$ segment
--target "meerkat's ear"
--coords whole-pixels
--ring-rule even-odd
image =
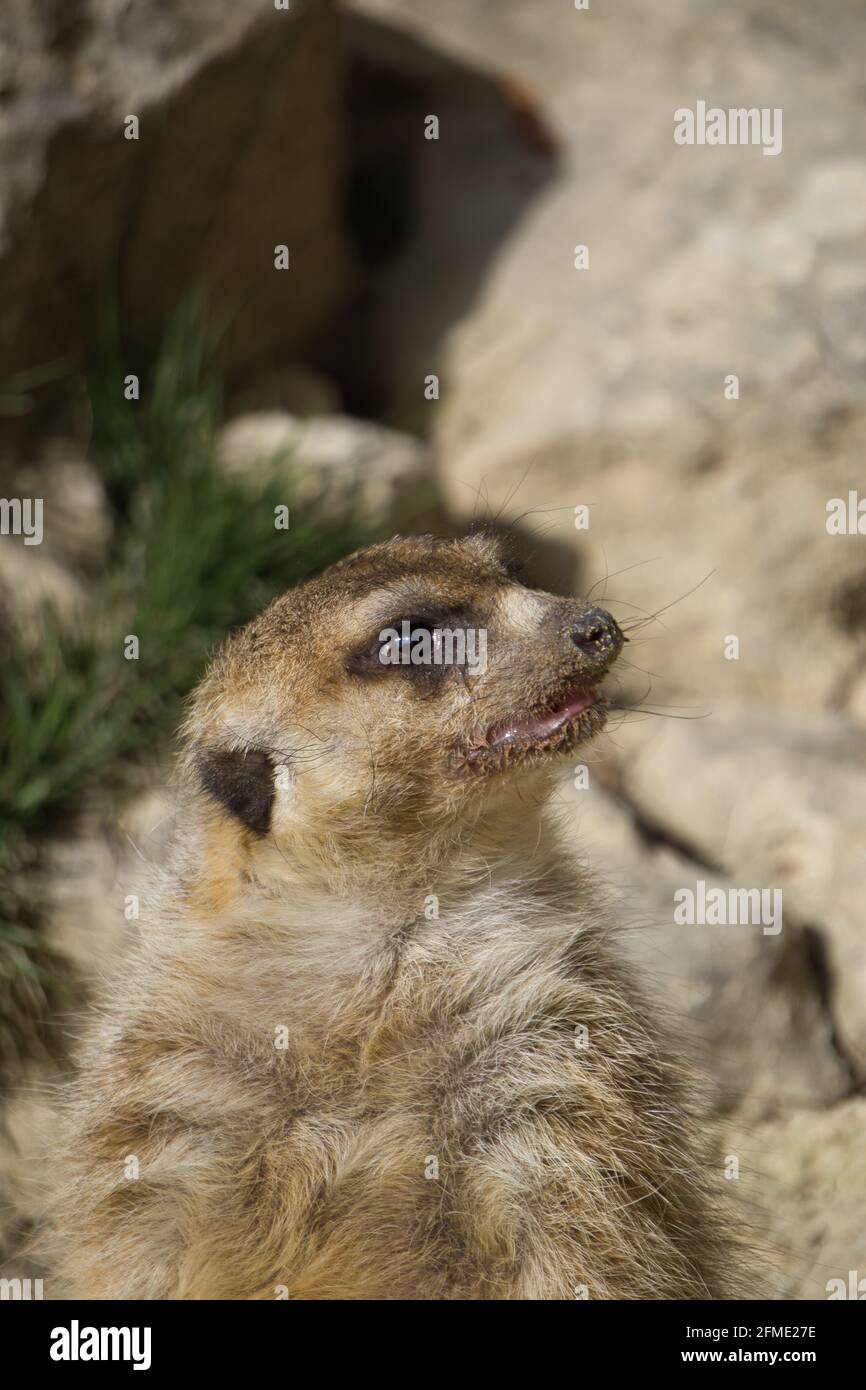
[[[510,558],[510,549],[504,527],[495,528],[489,524],[479,525],[459,541],[460,546],[474,554],[484,561],[494,566],[506,566]]]
[[[265,834],[270,828],[272,805],[275,793],[275,769],[268,755],[260,750],[231,750],[211,748],[204,752],[199,761],[199,775],[203,789],[250,830],[259,835]]]

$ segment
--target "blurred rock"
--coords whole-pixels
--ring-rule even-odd
[[[675,604],[634,660],[705,702],[724,694],[800,708],[831,708],[866,654],[866,630],[845,629],[831,620],[835,591],[863,569],[858,538],[826,535],[826,502],[862,482],[863,226],[866,215],[866,109],[862,97],[863,15],[857,0],[830,0],[822,26],[813,7],[763,0],[760,17],[742,0],[711,12],[698,0],[632,0],[581,13],[571,5],[545,6],[543,23],[533,24],[520,0],[502,0],[493,26],[486,6],[453,0],[358,0],[358,9],[446,48],[461,61],[520,76],[559,143],[557,167],[503,244],[494,244],[489,224],[508,184],[472,109],[455,107],[419,163],[419,227],[380,315],[394,376],[417,394],[425,370],[441,374],[442,400],[431,407],[434,444],[447,502],[460,517],[495,512],[573,547],[575,580],[587,586],[613,572],[608,591],[625,617]],[[712,93],[730,105],[784,108],[784,143],[778,158],[751,147],[681,147],[673,141],[674,110]],[[462,268],[459,244],[489,248],[483,282],[468,305],[454,295]],[[729,634],[740,635],[742,660],[724,662],[721,645]],[[574,530],[574,507],[590,506],[589,530]],[[521,184],[524,162],[511,153],[511,185]],[[574,269],[576,245],[589,248],[589,269]],[[738,398],[725,398],[727,377],[738,377]],[[443,326],[443,303],[460,314]],[[440,336],[418,342],[431,322]]]
[[[866,672],[862,672],[856,679],[852,686],[849,696],[846,712],[851,721],[861,729],[866,730]]]
[[[329,0],[305,0],[284,11],[256,0],[214,0],[205,7],[190,0],[80,0],[59,6],[15,0],[0,15],[0,78],[3,119],[0,137],[0,379],[77,355],[92,324],[97,298],[118,267],[126,342],[151,344],[185,293],[203,286],[222,334],[222,362],[228,370],[272,361],[276,348],[290,351],[316,333],[345,292],[353,272],[343,229],[340,186],[342,53],[335,10]],[[278,244],[289,247],[290,269],[276,271],[273,252]],[[139,120],[138,139],[125,138],[129,116]]]
[[[0,610],[4,621],[12,623],[26,643],[32,644],[43,638],[45,610],[52,610],[66,629],[80,624],[89,608],[90,586],[88,582],[103,567],[113,527],[101,478],[94,467],[78,455],[74,446],[59,438],[47,441],[37,464],[22,466],[14,471],[14,487],[8,487],[6,492],[42,502],[42,536],[38,544],[24,544],[23,536],[0,536]]]
[[[20,537],[0,537],[0,621],[12,625],[25,645],[31,646],[43,639],[45,612],[50,609],[59,618],[64,628],[74,627],[81,622],[88,609],[88,590],[66,567],[35,546],[25,548]]]
[[[833,1021],[811,967],[807,943],[800,928],[791,922],[778,936],[764,935],[759,926],[683,925],[674,922],[674,892],[704,879],[709,887],[730,888],[732,880],[660,842],[648,846],[628,805],[602,789],[589,761],[591,788],[577,792],[564,782],[557,800],[557,815],[578,850],[616,896],[616,917],[622,928],[618,946],[634,963],[644,986],[676,1034],[687,1037],[691,1053],[709,1081],[711,1106],[721,1113],[733,1110],[756,1119],[776,1114],[787,1106],[827,1104],[849,1093],[852,1079],[834,1044]]]
[[[104,566],[113,530],[112,519],[101,477],[96,467],[82,456],[75,444],[62,438],[52,438],[46,441],[36,467],[25,466],[16,471],[16,486],[20,492],[44,498],[44,549],[83,575],[98,574]]]
[[[725,867],[737,886],[782,888],[785,917],[816,925],[827,944],[834,986],[833,995],[842,1042],[853,1048],[861,1064],[866,1064],[866,933],[864,929],[866,794],[866,736],[833,716],[793,716],[759,710],[716,710],[710,720],[662,720],[655,736],[624,761],[623,776],[629,796],[654,824],[695,847],[702,857]]]
[[[303,420],[282,412],[270,411],[241,416],[223,427],[218,442],[218,463],[229,475],[242,476],[276,466],[285,469],[291,481],[291,495],[302,504],[323,495],[325,506],[340,509],[348,504],[361,519],[375,525],[408,509],[410,513],[426,495],[432,502],[434,490],[429,450],[412,437],[375,424],[338,415]]]
[[[768,1253],[775,1267],[775,1294],[782,1299],[828,1299],[828,1282],[841,1280],[848,1291],[850,1270],[856,1271],[855,1283],[866,1277],[866,1228],[862,1219],[866,1200],[866,1166],[863,1161],[863,1137],[866,1130],[866,1100],[857,1097],[826,1110],[803,1110],[768,1123],[749,1126],[730,1124],[727,1140],[730,1151],[740,1157],[743,1194],[752,1206],[757,1242]]]

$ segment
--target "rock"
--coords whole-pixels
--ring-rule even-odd
[[[75,4],[34,6],[17,1],[0,18],[0,76],[4,114],[0,147],[0,385],[6,377],[80,354],[100,295],[119,259],[119,287],[126,341],[152,343],[185,293],[203,287],[215,320],[228,329],[221,338],[223,368],[260,366],[310,340],[339,303],[353,277],[341,206],[341,113],[342,53],[335,10],[329,0],[309,0],[285,10],[254,0],[222,0],[204,7],[189,0],[76,0]],[[289,270],[276,271],[273,258],[278,244],[289,247]],[[138,120],[138,139],[125,138],[131,116]]]
[[[66,629],[80,625],[90,606],[90,580],[104,564],[112,533],[112,522],[103,486],[96,469],[77,454],[76,448],[60,438],[47,441],[37,464],[26,464],[14,470],[14,496],[42,506],[38,544],[25,544],[23,535],[0,536],[0,604],[5,620],[13,623],[24,641],[31,645],[43,638],[45,610],[51,609]],[[31,529],[37,516],[35,509],[30,516]]]
[[[863,1136],[866,1129],[866,1099],[854,1098],[825,1110],[804,1110],[764,1124],[745,1126],[732,1121],[726,1141],[730,1151],[740,1157],[743,1194],[751,1204],[757,1245],[763,1248],[775,1269],[774,1294],[781,1299],[827,1299],[830,1294],[850,1298],[850,1271],[855,1271],[853,1286],[866,1277],[866,1231],[861,1217],[866,1201],[866,1170],[863,1163]],[[866,1287],[852,1296],[863,1299]]]
[[[590,789],[576,792],[565,782],[557,799],[557,818],[582,855],[616,897],[616,920],[622,925],[617,946],[631,959],[662,1017],[668,1018],[674,1035],[687,1038],[690,1053],[709,1081],[709,1100],[715,1111],[763,1119],[791,1106],[828,1104],[850,1092],[852,1076],[834,1046],[833,1023],[809,963],[808,943],[794,924],[777,936],[763,935],[760,928],[676,924],[674,892],[703,878],[709,887],[730,888],[731,880],[663,844],[646,845],[628,804],[611,796],[598,784],[590,761]]]
[[[434,43],[443,40],[460,61],[524,79],[541,119],[556,133],[560,154],[544,183],[530,183],[522,156],[479,134],[474,108],[449,107],[438,140],[419,160],[419,226],[381,313],[395,378],[418,397],[425,371],[440,373],[441,399],[429,405],[434,447],[447,503],[463,519],[488,511],[573,547],[575,576],[586,588],[609,572],[618,617],[676,604],[634,659],[671,684],[668,700],[705,705],[719,694],[801,710],[832,707],[866,653],[866,633],[844,630],[830,619],[836,590],[864,568],[857,538],[826,535],[826,502],[862,485],[863,223],[865,216],[859,8],[852,0],[833,0],[831,29],[818,34],[814,9],[767,0],[759,23],[745,0],[726,5],[721,30],[705,30],[696,0],[670,0],[662,19],[648,0],[631,7],[628,36],[610,8],[584,13],[567,4],[551,8],[542,26],[531,27],[520,0],[503,0],[493,27],[484,7],[439,0],[360,0],[361,10]],[[734,105],[784,108],[784,143],[778,158],[750,147],[686,148],[673,144],[674,109],[727,91]],[[465,265],[458,242],[487,250],[483,279],[468,303],[455,297]],[[511,227],[506,196],[513,187],[525,191],[521,220]],[[729,633],[741,636],[743,660],[724,662],[721,649]],[[590,505],[589,530],[574,530],[574,508]],[[575,269],[575,246],[588,246],[589,268]],[[491,210],[511,234],[496,241]],[[813,63],[816,42],[828,55],[827,67]],[[724,395],[729,376],[738,377],[738,397]],[[802,659],[802,651],[821,651],[820,661]],[[439,334],[418,342],[430,323]]]
[[[866,1102],[851,1095],[857,1080],[840,1048],[837,1013],[843,1003],[837,993],[828,1000],[808,928],[789,920],[778,936],[766,936],[748,927],[677,926],[672,920],[673,892],[702,878],[711,886],[728,888],[744,879],[727,877],[665,842],[664,833],[695,846],[695,854],[717,853],[726,840],[720,829],[738,819],[728,793],[758,753],[751,742],[741,760],[730,747],[730,762],[698,763],[681,749],[678,765],[656,753],[637,776],[625,776],[618,796],[604,789],[618,780],[599,749],[589,758],[590,790],[576,791],[564,780],[557,801],[557,820],[581,856],[597,869],[618,899],[619,945],[638,970],[643,985],[709,1080],[708,1102],[721,1123],[725,1172],[732,1157],[739,1163],[736,1195],[759,1260],[759,1287],[764,1297],[826,1298],[829,1278],[847,1279],[851,1268],[866,1274],[866,1252],[859,1215],[865,1196],[861,1156]],[[707,723],[661,726],[694,741]],[[822,740],[833,745],[832,721],[827,720]],[[819,735],[813,768],[826,753]],[[834,742],[840,762],[844,757],[844,735]],[[633,807],[629,800],[639,789],[645,793]]]
[[[866,736],[836,716],[790,716],[768,711],[718,708],[710,719],[698,721],[662,721],[658,733],[624,758],[623,777],[628,796],[653,824],[692,846],[703,859],[724,866],[738,887],[780,887],[785,919],[815,925],[826,944],[833,981],[833,1003],[843,1043],[852,1048],[860,1065],[866,1064],[866,937],[863,930],[866,865],[862,831],[866,825]]]
[[[302,504],[324,494],[325,504],[337,508],[349,503],[357,515],[372,525],[400,515],[401,509],[411,513],[426,493],[432,498],[433,482],[428,449],[414,438],[371,423],[338,415],[302,419],[274,410],[239,417],[223,427],[218,440],[218,463],[229,475],[244,476],[275,465],[285,469],[291,481],[291,495]]]
[[[102,480],[96,467],[82,456],[75,444],[61,438],[48,438],[36,466],[23,466],[16,470],[16,486],[22,493],[43,498],[44,550],[82,575],[98,574],[104,566],[113,531],[113,523]]]
[[[850,690],[846,711],[847,717],[859,728],[866,731],[866,670],[858,675]]]
[[[818,237],[836,240],[861,235],[866,229],[866,159],[845,159],[817,165],[808,172],[802,184],[794,212],[797,224]]]
[[[44,639],[46,610],[53,612],[65,630],[81,624],[88,609],[88,591],[70,570],[47,554],[40,554],[37,546],[25,548],[19,537],[0,537],[0,620],[11,624],[24,644],[32,647]]]

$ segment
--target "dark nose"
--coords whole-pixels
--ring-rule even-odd
[[[591,608],[573,623],[571,630],[571,639],[579,651],[588,658],[598,661],[605,659],[612,661],[620,651],[624,640],[622,633],[612,616],[600,608]]]

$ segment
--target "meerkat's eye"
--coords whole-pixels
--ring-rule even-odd
[[[404,617],[391,622],[380,630],[373,646],[378,663],[383,667],[429,665],[433,658],[437,629],[431,621],[421,617]]]
[[[422,650],[424,646],[433,642],[436,629],[430,622],[419,618],[404,618],[382,630],[377,640],[379,644],[379,659],[384,664],[399,662],[415,649]]]
[[[432,617],[417,615],[391,619],[378,630],[373,639],[351,654],[348,667],[353,672],[364,674],[383,674],[396,669],[408,673],[419,673],[423,671],[441,670],[441,659],[437,656],[441,643],[441,624]]]

